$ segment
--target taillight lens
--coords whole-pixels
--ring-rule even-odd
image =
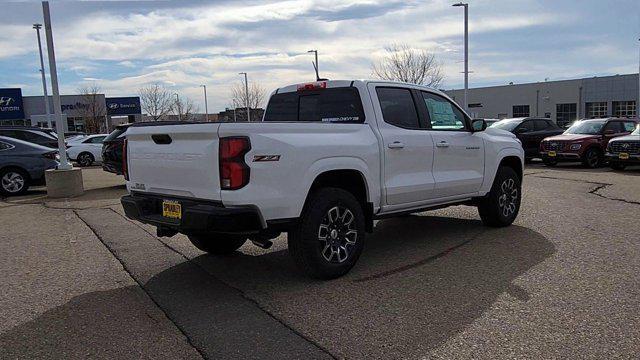
[[[239,189],[248,184],[250,175],[250,169],[244,160],[244,156],[250,149],[250,142],[248,138],[244,137],[227,137],[220,139],[219,148],[219,160],[220,182],[221,189],[226,190],[234,190]]]
[[[126,137],[123,142],[122,155],[122,170],[125,180],[129,181],[127,154],[127,147],[128,143]]]
[[[42,154],[42,156],[48,159],[55,160],[58,158],[58,152],[56,151],[51,151],[53,152],[49,152]]]

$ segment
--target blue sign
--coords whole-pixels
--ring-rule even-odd
[[[17,88],[5,88],[0,90],[0,120],[9,120],[24,119],[24,112],[21,89]]]
[[[106,98],[106,102],[107,112],[108,115],[126,115],[141,114],[141,110],[140,101],[139,97],[114,97],[110,98]]]

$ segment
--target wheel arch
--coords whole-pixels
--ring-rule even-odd
[[[31,181],[31,175],[28,170],[20,166],[11,164],[1,167],[0,168],[0,174],[2,173],[6,170],[17,170],[21,172],[27,176],[27,180]]]
[[[303,211],[307,206],[309,200],[314,192],[322,188],[326,188],[330,187],[342,189],[352,194],[361,205],[365,216],[366,231],[371,232],[373,228],[373,204],[371,201],[370,187],[366,177],[361,171],[351,168],[335,168],[337,169],[326,170],[316,175],[308,189],[304,202]]]

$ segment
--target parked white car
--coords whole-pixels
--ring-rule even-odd
[[[90,166],[94,163],[102,163],[101,153],[103,140],[109,135],[107,134],[88,135],[86,137],[76,141],[67,142],[67,151],[68,157],[82,167]]]
[[[444,93],[422,86],[391,82],[355,80],[351,81],[326,81],[286,86],[272,93],[262,122],[185,124],[135,123],[127,130],[124,157],[125,176],[130,194],[121,199],[127,217],[157,226],[159,237],[185,233],[196,247],[213,255],[234,252],[248,240],[266,249],[281,232],[287,231],[289,251],[297,265],[312,277],[327,279],[344,275],[354,266],[365,245],[365,233],[373,231],[375,219],[461,204],[478,207],[481,219],[487,226],[508,226],[516,219],[520,206],[524,156],[521,144],[513,134],[499,129],[487,129],[484,120],[473,120]]]

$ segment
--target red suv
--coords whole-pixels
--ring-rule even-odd
[[[562,134],[546,138],[540,143],[540,150],[544,163],[549,166],[553,166],[562,161],[581,161],[586,167],[593,168],[601,166],[604,161],[605,150],[610,139],[621,136],[630,134],[634,129],[638,120],[617,118],[607,118],[605,119],[593,119],[576,121],[573,125]]]

